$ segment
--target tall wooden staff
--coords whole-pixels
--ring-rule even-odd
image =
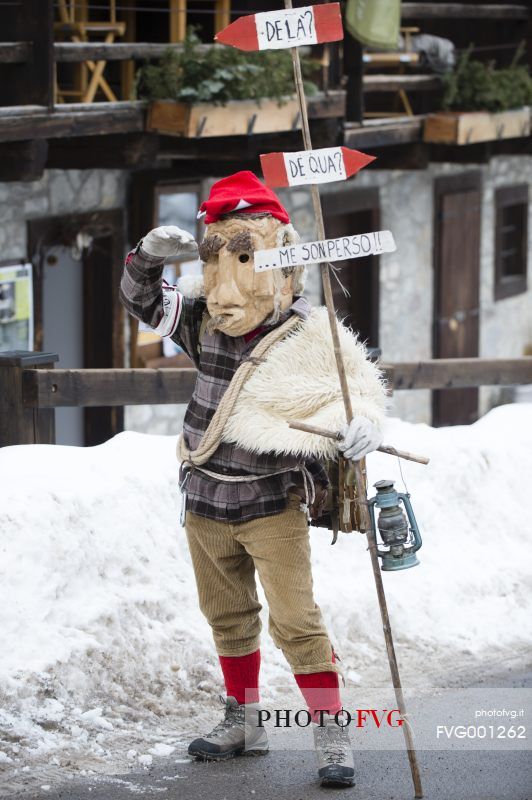
[[[361,463],[353,461],[361,522],[361,532],[366,534],[378,599],[390,669],[398,707],[405,722],[402,726],[404,735],[416,798],[423,798],[423,793],[416,753],[407,713],[395,651],[380,567],[377,554],[377,545],[371,522],[365,489],[365,483]],[[347,422],[351,422],[353,414],[343,359],[340,344],[330,276],[330,269],[328,263],[321,263],[320,266],[324,297],[327,309],[339,379],[341,387]],[[291,50],[297,96],[301,115],[303,139],[305,150],[312,150],[312,145],[309,126],[305,93],[301,70],[298,48],[294,46]],[[318,184],[312,184],[311,189],[318,239],[322,240],[326,238]],[[286,10],[292,8],[292,0],[284,0]]]
[[[365,483],[361,462],[353,462],[357,491],[356,501],[360,510],[361,532],[366,533],[380,610],[390,669],[398,707],[404,722],[402,726],[409,760],[416,798],[422,798],[423,794],[416,754],[404,699],[391,630],[381,573],[377,555],[377,542],[372,527],[365,488]],[[340,344],[328,263],[320,263],[324,297],[327,309],[339,379],[348,423],[354,418]],[[216,36],[216,40],[248,50],[262,49],[252,16],[241,18]],[[305,150],[312,151],[312,146],[298,48],[290,47],[292,57],[296,90],[302,122],[302,131]],[[319,241],[325,239],[323,216],[318,186],[312,182],[311,189],[313,205]],[[326,14],[334,9],[326,5],[311,7],[315,22],[315,9]],[[285,10],[292,10],[292,0],[284,0]],[[236,42],[234,37],[237,31],[247,43]],[[275,30],[271,24],[269,30],[274,36]],[[225,34],[234,29],[231,37]]]

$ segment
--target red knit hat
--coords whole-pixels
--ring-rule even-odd
[[[237,211],[243,213],[268,213],[284,223],[289,223],[289,215],[272,190],[266,186],[250,171],[244,170],[218,181],[212,185],[208,199],[202,203],[198,217],[205,215],[205,224],[210,224],[219,220],[222,215]]]

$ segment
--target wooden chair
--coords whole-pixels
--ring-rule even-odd
[[[187,12],[188,0],[169,0],[170,8],[170,30],[169,32],[170,42],[175,43],[183,41],[185,39],[187,23]],[[214,0],[214,25],[215,33],[217,33],[230,24],[231,7],[230,0]]]
[[[396,67],[399,74],[404,74],[405,67],[408,65],[417,65],[419,62],[419,54],[411,51],[411,40],[412,34],[419,33],[420,28],[414,27],[401,27],[400,31],[403,36],[403,47],[400,51],[378,52],[364,52],[363,57],[363,63],[369,67],[382,68]],[[396,90],[404,110],[401,112],[367,112],[366,116],[370,117],[393,116],[413,116],[413,110],[406,92],[402,87]]]
[[[109,9],[110,13],[108,21],[89,21],[88,16],[87,0],[58,0],[58,8],[60,20],[54,24],[54,30],[58,33],[74,42],[88,42],[101,39],[103,34],[103,43],[109,44],[114,42],[116,36],[124,36],[126,29],[126,24],[116,20],[116,0],[109,0]],[[107,62],[103,60],[96,61],[88,60],[81,65],[81,73],[78,77],[78,88],[71,90],[61,90],[56,86],[57,97],[74,96],[87,103],[93,102],[99,88],[112,103],[118,99],[103,75]],[[87,68],[93,74],[87,81]]]

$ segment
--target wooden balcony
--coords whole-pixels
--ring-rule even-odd
[[[104,102],[56,104],[51,108],[40,105],[25,105],[0,108],[0,142],[11,142],[30,139],[53,139],[61,137],[78,137],[125,133],[137,133],[146,131],[146,113],[149,103],[145,101],[122,101],[117,103]],[[345,91],[333,91],[328,93],[320,93],[310,98],[308,111],[310,120],[334,118],[343,119],[345,112]]]
[[[75,103],[54,103],[54,65],[93,63],[138,62],[159,57],[170,47],[179,51],[181,44],[121,41],[117,42],[53,41],[53,0],[20,0],[25,13],[8,17],[0,9],[1,35],[10,41],[0,42],[0,143],[0,179],[12,180],[14,156],[34,164],[24,174],[33,178],[44,164],[56,166],[95,166],[113,163],[127,167],[156,166],[179,158],[183,167],[191,161],[208,159],[209,167],[214,159],[251,161],[261,149],[296,149],[301,140],[298,131],[253,135],[252,129],[244,136],[224,136],[203,141],[201,134],[178,140],[147,130],[147,103],[135,101]],[[441,89],[441,80],[437,75],[402,70],[393,74],[387,69],[370,70],[364,63],[362,47],[347,34],[342,44],[329,46],[329,58],[324,60],[323,80],[327,90],[308,101],[315,146],[342,144],[360,149],[397,151],[398,157],[391,166],[399,166],[407,151],[416,155],[404,164],[426,165],[428,158],[443,158],[445,145],[434,145],[424,140],[425,117],[437,106],[434,101]],[[456,36],[466,36],[469,25],[485,27],[495,48],[506,47],[497,39],[499,30],[530,38],[532,14],[529,3],[487,3],[403,2],[402,23],[421,25],[423,31],[437,31],[439,25],[455,25]],[[493,140],[486,145],[463,146],[460,158],[484,159],[503,145]],[[411,114],[385,114],[394,96],[407,96],[411,102]],[[530,152],[530,137],[510,139],[515,152]],[[364,109],[382,108],[385,118],[369,119]],[[379,166],[388,164],[379,151]]]

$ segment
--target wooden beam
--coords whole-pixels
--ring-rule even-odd
[[[478,358],[438,359],[416,362],[410,362],[382,365],[388,375],[394,390],[459,388],[494,385],[506,386],[532,383],[532,356],[510,359],[490,359]]]
[[[54,109],[55,113],[68,112],[75,112],[96,113],[107,112],[111,115],[112,114],[125,112],[136,109],[144,109],[147,105],[146,101],[117,101],[115,102],[102,101],[98,102],[84,103],[86,102],[73,103],[55,104]]]
[[[430,158],[430,162],[441,163],[466,164],[488,164],[495,154],[494,146],[498,143],[490,142],[481,143],[463,146],[464,145],[448,145],[428,144],[424,145],[429,148]],[[506,140],[513,143],[517,140]]]
[[[169,0],[170,19],[169,20],[169,40],[174,43],[177,42],[182,42],[186,34],[186,0]]]
[[[439,76],[431,75],[405,75],[383,74],[366,74],[363,78],[363,88],[364,92],[395,92],[400,90],[409,91],[430,91],[439,89],[442,85],[442,80]]]
[[[29,104],[25,105],[12,105],[5,107],[0,107],[0,121],[10,117],[18,117],[49,113],[48,107],[43,105]]]
[[[343,90],[333,90],[326,93],[320,92],[308,98],[308,115],[309,119],[344,118],[346,111],[346,92]]]
[[[76,137],[112,134],[139,133],[145,130],[144,116],[149,103],[142,101],[55,104],[53,113],[43,106],[16,106],[0,108],[0,142],[41,138]],[[324,94],[320,93],[309,100],[309,115],[313,120],[341,118],[344,113],[345,92],[340,90]],[[238,137],[246,140],[251,137]]]
[[[529,72],[532,72],[532,12],[529,16],[527,24],[526,29],[523,33],[523,37],[527,43],[526,51],[525,55],[527,59],[529,70]]]
[[[429,157],[431,152],[430,146],[420,142],[411,142],[413,143],[397,144],[392,147],[371,147],[371,154],[376,157],[376,161],[371,164],[368,168],[392,170],[396,169],[401,170],[423,170],[428,168],[431,159]]]
[[[362,57],[363,55],[362,45],[352,36],[346,30],[343,46],[343,68],[345,76],[347,88],[346,111],[346,120],[357,123],[361,123],[363,119],[364,108],[363,85],[363,74],[364,70]]]
[[[47,168],[68,169],[87,169],[98,168],[121,169],[135,169],[152,167],[156,165],[159,151],[159,138],[156,134],[146,133],[127,133],[125,134],[111,134],[99,137],[83,136],[72,138],[58,138],[49,140],[49,153],[47,161]]]
[[[0,141],[14,141],[23,139],[89,136],[119,133],[144,132],[145,102],[133,102],[56,105],[54,112],[16,113],[0,108]]]
[[[286,150],[297,150],[301,143],[301,131],[296,131],[261,134],[254,136],[236,136],[207,138],[161,137],[161,150],[157,157],[158,162],[179,160],[179,169],[183,169],[188,177],[196,175],[212,176],[213,172],[206,173],[204,164],[207,160],[218,163],[217,175],[229,175],[234,170],[234,162],[240,162],[240,169],[247,168],[260,171],[259,154],[265,152],[282,152]],[[335,118],[310,120],[311,130],[315,147],[326,147],[344,144],[341,126],[342,120]],[[228,172],[231,163],[233,168]]]
[[[23,407],[53,408],[67,406],[87,407],[177,403],[189,402],[196,380],[196,370],[191,368],[165,369],[107,369],[51,370],[25,369],[23,377]],[[532,356],[512,359],[437,359],[428,361],[382,364],[383,369],[394,390],[457,388],[487,385],[507,386],[532,383]]]
[[[422,141],[423,117],[406,117],[402,120],[390,122],[381,121],[356,125],[346,123],[344,127],[344,138],[343,142],[345,146],[363,150],[367,147],[381,147]]]
[[[72,62],[76,63],[91,60],[119,61],[128,60],[144,60],[161,58],[168,50],[183,52],[183,44],[166,43],[122,42],[116,42],[107,44],[102,42],[83,42],[79,43],[67,42],[56,42],[54,46],[55,62]],[[221,45],[209,44],[202,44],[197,46],[198,52],[204,52],[213,48],[221,49]]]
[[[32,49],[32,42],[10,42],[8,43],[0,42],[0,63],[23,63],[28,61],[31,55]]]
[[[40,443],[53,443],[55,439],[54,413],[50,410],[26,407],[23,403],[23,376],[28,368],[37,373],[42,369],[53,374],[53,365],[59,359],[56,353],[33,353],[21,351],[0,352],[0,447],[12,445]]]
[[[430,162],[440,162],[460,164],[488,164],[493,157],[504,155],[530,155],[532,151],[532,137],[528,136],[517,139],[512,139],[492,141],[469,145],[439,145],[435,144],[425,145],[429,148]]]
[[[53,0],[20,0],[5,6],[0,4],[0,35],[4,43],[18,44],[32,41],[32,46],[26,52],[27,58],[21,62],[17,55],[17,61],[4,63],[0,85],[0,105],[6,106],[23,101],[33,104],[41,104],[51,108],[53,101]],[[31,134],[23,138],[33,138]]]
[[[419,19],[454,18],[462,19],[467,18],[475,19],[516,20],[527,20],[530,13],[529,6],[522,4],[510,4],[506,5],[498,4],[429,2],[407,2],[401,4],[401,20]]]
[[[0,181],[33,181],[41,178],[46,164],[48,151],[48,142],[43,139],[12,142],[5,142],[0,149]]]
[[[19,103],[22,96],[25,102],[34,103],[42,103],[49,108],[53,107],[54,95],[53,31],[53,23],[54,9],[52,0],[23,0],[24,19],[23,24],[24,37],[32,41],[31,57],[20,69],[24,69],[26,73],[24,80],[24,94],[15,94],[15,98]]]
[[[28,370],[24,372],[23,387],[25,407],[50,408],[68,406],[86,407],[178,403],[185,403],[189,401],[195,384],[197,371],[193,368],[171,369],[147,369],[93,369],[71,370]]]

